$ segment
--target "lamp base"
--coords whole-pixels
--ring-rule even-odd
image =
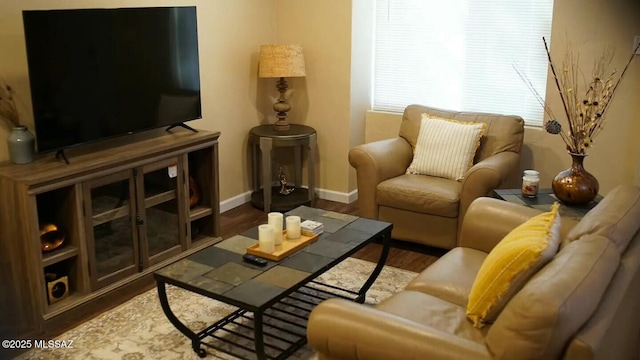
[[[290,129],[290,125],[285,121],[281,121],[279,120],[273,124],[274,130],[277,131],[286,131]]]
[[[285,94],[288,87],[287,83],[284,77],[280,77],[276,85],[276,86],[280,94],[278,101],[273,105],[273,109],[277,112],[277,116],[278,120],[274,124],[274,131],[285,131],[289,130],[290,126],[286,120],[287,113],[291,108],[290,104],[286,101]]]

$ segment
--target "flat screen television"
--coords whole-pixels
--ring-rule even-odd
[[[201,118],[201,102],[196,12],[196,7],[153,7],[143,8],[49,10],[35,10],[23,11],[26,48],[38,153],[59,150],[94,141],[182,123]]]

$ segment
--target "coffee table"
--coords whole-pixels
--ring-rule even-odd
[[[285,213],[304,218],[324,223],[324,232],[317,241],[278,262],[270,261],[264,268],[242,261],[247,247],[257,243],[257,227],[204,249],[159,270],[154,273],[161,305],[167,317],[176,328],[191,340],[193,350],[201,357],[207,356],[203,345],[231,354],[240,358],[275,359],[287,358],[306,343],[306,322],[311,311],[318,303],[332,297],[341,297],[361,303],[365,302],[366,293],[379,275],[387,258],[391,236],[392,224],[385,222],[302,206]],[[166,294],[166,283],[234,306],[239,308],[213,324],[198,332],[191,331],[172,311]],[[382,241],[383,248],[377,264],[371,274],[357,292],[322,283],[316,278],[342,261],[372,241]]]

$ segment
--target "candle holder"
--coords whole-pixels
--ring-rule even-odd
[[[300,224],[302,219],[298,216],[288,216],[286,219],[286,226],[287,238],[290,239],[299,239],[301,236],[301,228]]]

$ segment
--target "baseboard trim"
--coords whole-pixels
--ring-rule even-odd
[[[316,189],[317,196],[321,199],[333,201],[347,204],[351,203],[357,200],[357,189],[349,193],[333,191],[333,190],[320,189]]]
[[[355,189],[348,194],[349,202],[350,203],[354,202],[358,200],[358,191],[359,190]]]
[[[249,191],[233,197],[220,202],[220,212],[223,213],[227,211],[251,201],[251,197],[252,191]]]
[[[322,189],[316,189],[316,193],[318,198],[325,200],[333,201],[348,204],[352,203],[358,199],[358,193],[357,189],[348,193]],[[222,213],[251,201],[251,197],[252,191],[248,191],[246,192],[220,202],[220,212]]]

